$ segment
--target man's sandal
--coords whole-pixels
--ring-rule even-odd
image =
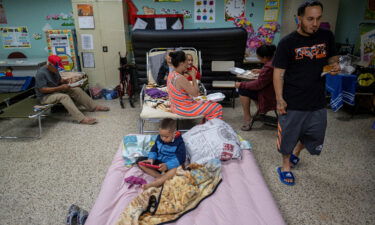
[[[300,160],[300,158],[293,154],[291,154],[290,157],[289,161],[290,161],[291,164],[292,162],[292,168],[296,167]]]
[[[293,173],[290,171],[282,171],[280,166],[279,168],[278,166],[277,171],[277,172],[279,176],[279,180],[284,184],[291,186],[295,185],[295,179]],[[287,182],[286,179],[289,179],[293,181],[291,182]]]

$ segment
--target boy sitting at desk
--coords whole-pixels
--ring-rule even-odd
[[[141,162],[159,166],[159,169],[150,168],[146,166],[139,164],[139,167],[146,173],[156,178],[152,183],[147,184],[143,186],[144,191],[145,190],[151,187],[158,187],[162,185],[167,180],[172,178],[176,173],[177,167],[184,164],[186,157],[186,152],[185,145],[180,132],[176,130],[176,121],[170,118],[166,118],[161,121],[158,135],[154,145],[149,153],[147,160],[138,160]],[[166,172],[163,174],[159,173],[161,172]]]
[[[96,105],[92,99],[79,87],[71,87],[69,84],[70,81],[66,79],[62,79],[59,72],[64,70],[62,66],[61,59],[58,55],[52,55],[48,57],[48,63],[39,69],[35,77],[35,85],[36,95],[41,104],[54,104],[59,103],[63,104],[73,119],[82,124],[94,124],[97,122],[95,118],[86,117],[77,107],[73,101],[73,100],[79,104],[83,106],[90,111],[109,111],[109,108],[105,106]]]

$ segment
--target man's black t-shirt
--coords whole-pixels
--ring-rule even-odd
[[[313,35],[308,37],[301,35],[296,31],[286,36],[279,42],[273,62],[274,67],[278,68],[285,69],[283,91],[283,97],[287,104],[287,109],[298,110],[317,110],[325,107],[325,77],[320,77],[324,66],[328,64],[328,58],[334,56],[335,52],[335,46],[334,37],[331,31],[320,29]]]

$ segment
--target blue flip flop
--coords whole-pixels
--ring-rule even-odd
[[[300,160],[300,158],[293,154],[291,154],[290,157],[289,161],[292,163],[292,168],[296,167]]]
[[[291,186],[295,185],[295,179],[293,173],[290,171],[282,171],[280,166],[279,168],[278,166],[277,170],[279,177],[280,181],[285,184]],[[294,181],[290,182],[286,182],[285,179],[291,179]]]

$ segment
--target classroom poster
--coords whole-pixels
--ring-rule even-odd
[[[82,29],[93,29],[95,28],[94,21],[93,10],[93,6],[90,4],[78,4],[77,6],[78,16],[78,20],[79,28]]]
[[[361,62],[365,65],[369,65],[370,67],[374,67],[375,65],[375,29],[362,35],[361,36]]]
[[[216,5],[215,0],[195,0],[194,3],[194,22],[197,23],[215,23],[215,7]]]
[[[23,27],[6,27],[0,28],[2,36],[3,44],[3,48],[7,49],[8,48],[31,48],[31,45],[29,37],[28,30],[26,26],[21,26]]]
[[[278,19],[279,8],[280,4],[279,5],[279,0],[266,0],[265,4],[264,15],[264,21],[267,22],[276,22]]]
[[[1,0],[0,1],[0,24],[7,24],[7,21],[5,13],[5,9],[3,4]]]

